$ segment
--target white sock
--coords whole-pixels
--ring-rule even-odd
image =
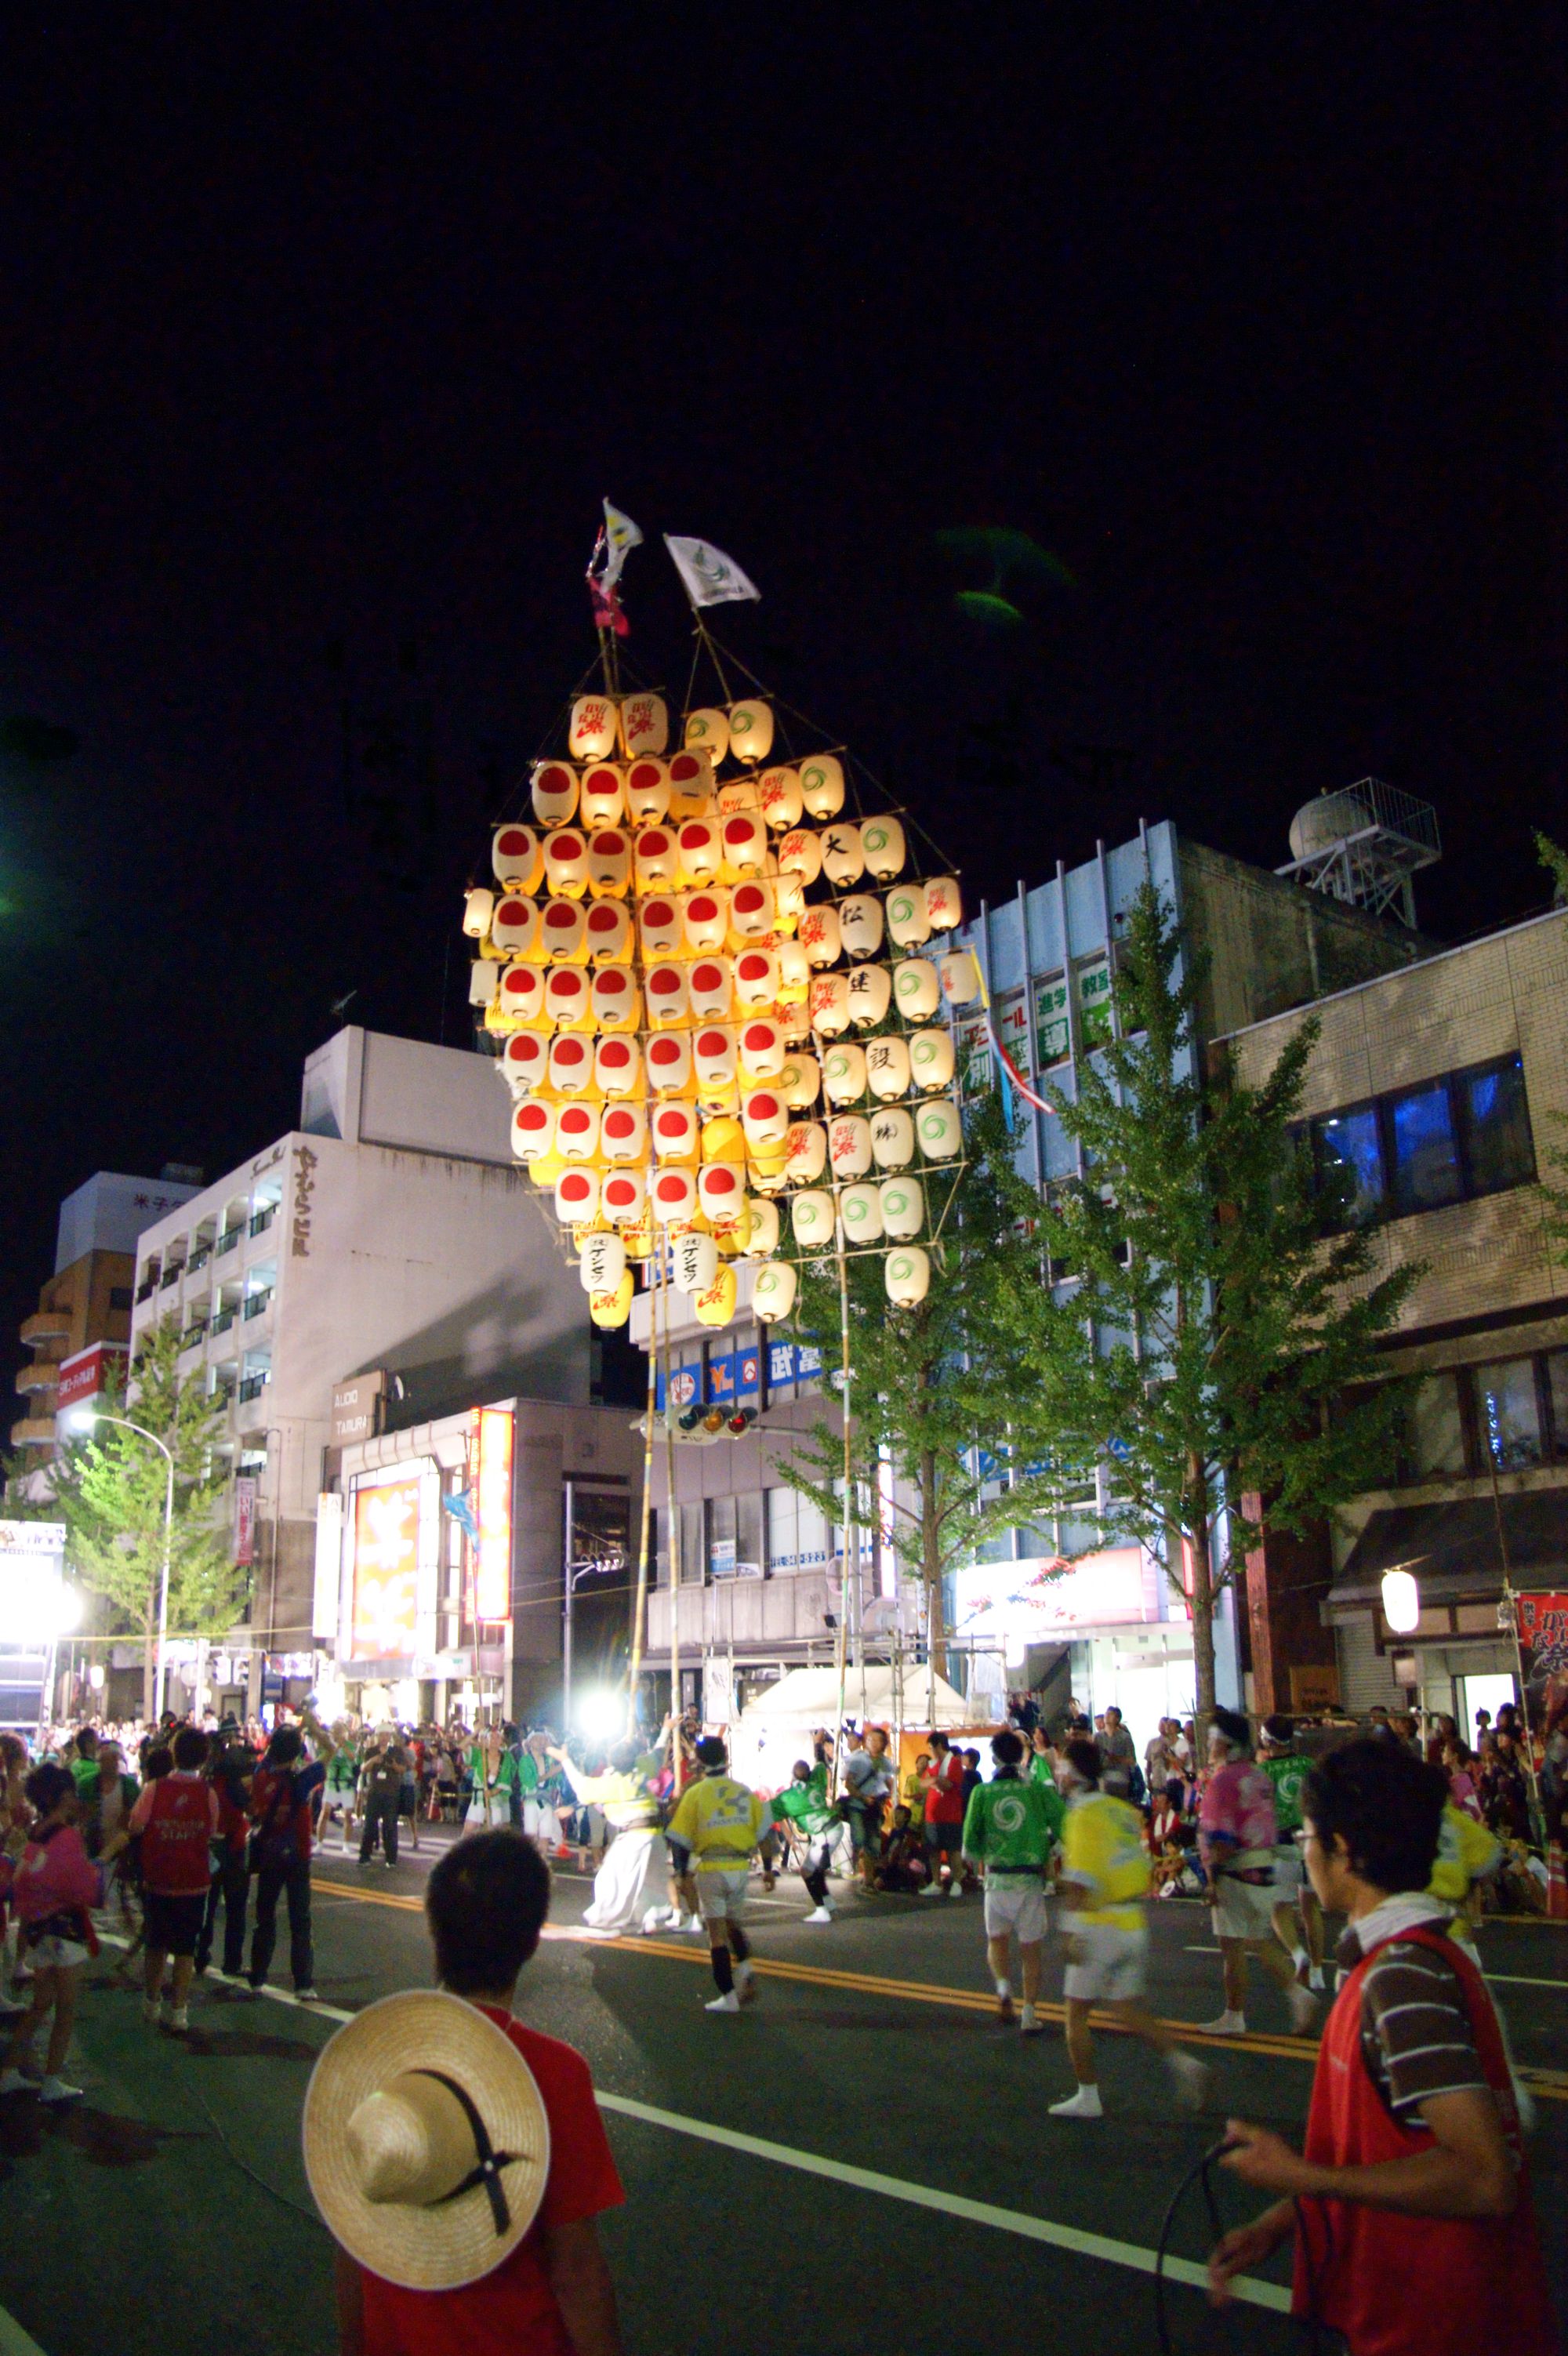
[[[1073,2095],[1063,2102],[1049,2106],[1050,2114],[1056,2115],[1097,2118],[1102,2116],[1102,2107],[1098,2084],[1079,2084]]]
[[[1000,1998],[1008,1999],[1012,1994],[1010,1979],[1003,1977],[997,1977],[995,1981],[996,1993]]]
[[[1298,1945],[1292,1950],[1292,1961],[1297,1970],[1310,1966],[1310,1959],[1307,1950],[1303,1946]]]

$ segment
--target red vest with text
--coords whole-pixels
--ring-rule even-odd
[[[202,1776],[168,1773],[156,1782],[150,1815],[142,1836],[142,1872],[145,1887],[158,1896],[206,1895],[209,1882],[210,1786]]]
[[[1519,2201],[1508,2219],[1452,2219],[1411,2216],[1355,2202],[1313,2197],[1299,2203],[1293,2308],[1299,2317],[1312,2312],[1345,2335],[1353,2356],[1471,2356],[1478,2335],[1510,2356],[1559,2356],[1560,2347],[1536,2228],[1509,2072],[1496,2015],[1480,1973],[1443,1933],[1419,1925],[1394,1934],[1399,1943],[1429,1945],[1455,1969],[1461,1985],[1482,2070],[1497,2101],[1506,2140],[1519,2175]],[[1319,2165],[1366,2166],[1430,2150],[1436,2140],[1423,2124],[1408,2127],[1391,2115],[1366,2068],[1360,2043],[1362,1984],[1376,1946],[1354,1968],[1340,1991],[1323,2036],[1308,2117],[1305,2156]]]

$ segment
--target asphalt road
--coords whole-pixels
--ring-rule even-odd
[[[546,1941],[519,1989],[521,2017],[579,2047],[592,2066],[628,2199],[601,2226],[634,2356],[863,2356],[960,2355],[1068,2330],[1111,2356],[1156,2348],[1149,2265],[1168,2197],[1232,2112],[1300,2132],[1313,2048],[1289,2036],[1281,1998],[1265,1987],[1249,2009],[1252,2038],[1215,2051],[1216,2107],[1197,2120],[1172,2112],[1164,2069],[1138,2044],[1106,2033],[1100,2041],[1104,2123],[1052,2120],[1046,2105],[1071,2089],[1058,2024],[1029,2044],[993,2023],[978,1901],[854,1901],[829,1929],[807,1929],[799,1883],[754,1895],[761,2000],[739,2018],[708,2016],[705,1947],[694,1938],[590,1942],[576,1930],[588,1885],[562,1873]],[[54,2114],[25,2096],[0,2103],[0,2305],[48,2356],[121,2355],[331,2356],[330,2244],[311,2211],[297,2143],[300,2104],[313,2059],[337,2024],[279,1996],[258,2007],[211,1978],[197,1991],[187,2040],[146,2029],[136,1995],[111,1987],[107,1948],[81,2004],[73,2066],[87,2100]],[[1554,1927],[1498,1923],[1482,1936],[1523,2064],[1540,2076],[1541,2126],[1531,2146],[1537,2200],[1556,2280],[1568,2283],[1568,1939]],[[317,1987],[336,2014],[432,1976],[419,1898],[429,1851],[391,1871],[331,1854],[317,1860]],[[1219,1966],[1202,1907],[1180,1901],[1154,1909],[1155,2008],[1191,2023],[1219,2010]],[[1270,2356],[1304,2346],[1270,2285],[1226,2320],[1180,2281],[1169,2294],[1176,2346]],[[1196,2194],[1180,2211],[1171,2248],[1192,2266],[1208,2238]],[[1220,2196],[1229,2221],[1250,2214],[1254,2201],[1227,2185]],[[1061,1955],[1053,1937],[1047,1996],[1059,1997]]]

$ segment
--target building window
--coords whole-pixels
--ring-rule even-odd
[[[1316,1116],[1310,1121],[1313,1184],[1338,1228],[1384,1216],[1406,1216],[1493,1194],[1535,1179],[1535,1161],[1521,1059],[1516,1053],[1369,1102]]]
[[[1543,1370],[1555,1454],[1560,1457],[1568,1456],[1568,1350],[1559,1350],[1545,1356]]]
[[[768,1573],[776,1575],[823,1568],[829,1558],[827,1525],[819,1508],[810,1500],[789,1487],[779,1487],[766,1491],[768,1563]]]
[[[1498,1471],[1515,1470],[1541,1462],[1543,1439],[1534,1359],[1520,1359],[1478,1365],[1472,1369],[1477,1430],[1482,1449],[1489,1451]]]
[[[707,1573],[712,1580],[731,1580],[736,1576],[736,1498],[713,1498],[709,1502],[707,1537]]]
[[[764,1500],[762,1493],[753,1493],[736,1498],[736,1572],[739,1577],[762,1577],[766,1567],[764,1526]]]
[[[681,1575],[682,1584],[701,1584],[704,1582],[707,1568],[705,1500],[685,1503],[681,1507]]]
[[[128,1286],[111,1287],[109,1297],[109,1309],[112,1313],[129,1313],[134,1304],[134,1290]]]
[[[1392,1167],[1392,1208],[1397,1216],[1439,1208],[1460,1199],[1463,1189],[1448,1085],[1442,1079],[1388,1099],[1388,1116]]]
[[[1514,1055],[1499,1062],[1455,1076],[1455,1090],[1469,1193],[1477,1195],[1501,1191],[1535,1179],[1535,1161],[1520,1056]]]
[[[1383,1205],[1385,1188],[1378,1108],[1375,1103],[1346,1109],[1315,1122],[1316,1183],[1319,1193],[1334,1204],[1340,1218],[1348,1226],[1376,1216]]]
[[[1453,1374],[1443,1374],[1424,1378],[1414,1386],[1405,1410],[1404,1428],[1406,1462],[1409,1479],[1420,1480],[1465,1475],[1469,1469],[1458,1386]]]

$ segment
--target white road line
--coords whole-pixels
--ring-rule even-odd
[[[1526,1986],[1568,1991],[1568,1981],[1497,1972],[1483,1965],[1484,1975],[1487,1981],[1501,1985]],[[1210,1954],[1218,1954],[1221,1952],[1218,1946],[1188,1944],[1185,1952]]]
[[[0,2308],[0,2356],[44,2356],[44,2351],[6,2310]]]
[[[596,2089],[601,2109],[827,2179],[838,2186],[849,2184],[864,2190],[1006,2232],[1067,2251],[1152,2276],[1157,2255],[1154,2250],[957,2194],[947,2188],[932,2188],[646,2104]],[[1289,2313],[1292,2295],[1284,2287],[1244,2276],[1232,2279],[1232,2295],[1248,2304],[1283,2313]],[[1168,2278],[1200,2289],[1207,2286],[1207,2271],[1200,2264],[1167,2256],[1165,2270]]]

